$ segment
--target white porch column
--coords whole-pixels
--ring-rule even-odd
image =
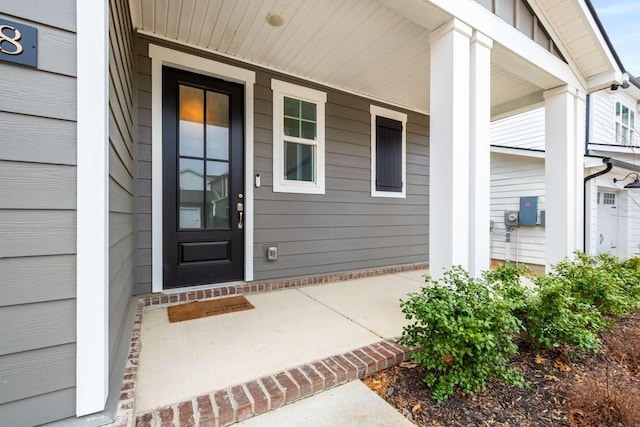
[[[453,265],[461,265],[465,268],[469,267],[469,114],[470,58],[469,40],[473,29],[457,19],[453,20],[432,32],[429,38],[431,46],[430,91],[430,196],[429,219],[429,252],[430,274],[436,279],[441,277],[443,270]]]
[[[109,380],[109,153],[109,67],[109,2],[103,1],[76,1],[77,29],[77,182],[76,285],[77,289],[76,332],[76,416],[82,416],[103,410],[108,396]]]
[[[582,222],[582,182],[583,170],[581,146],[584,141],[578,140],[585,133],[578,128],[584,125],[584,103],[580,101],[578,89],[569,86],[565,86],[545,92],[545,132],[546,146],[545,169],[546,203],[546,267],[548,268],[581,247],[582,233],[577,231]]]
[[[470,152],[469,225],[469,271],[472,276],[479,277],[482,271],[489,269],[490,261],[490,232],[489,228],[490,216],[490,76],[492,39],[475,30],[471,39],[470,54]]]

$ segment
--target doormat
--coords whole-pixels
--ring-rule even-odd
[[[170,323],[196,319],[239,311],[249,310],[255,308],[243,295],[205,301],[199,301],[191,303],[173,306],[168,307],[168,314]]]

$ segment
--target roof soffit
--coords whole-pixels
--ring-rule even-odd
[[[528,0],[530,5],[541,20],[545,22],[548,30],[571,65],[585,80],[589,91],[596,90],[622,79],[622,71],[618,65],[614,56],[596,23],[584,0]]]

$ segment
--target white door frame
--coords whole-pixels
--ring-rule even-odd
[[[254,94],[255,72],[226,64],[210,59],[151,44],[149,44],[149,55],[151,59],[152,89],[152,292],[163,292],[163,221],[162,208],[163,204],[162,163],[162,67],[166,65],[183,70],[214,77],[244,85],[245,107],[244,117],[245,135],[245,258],[245,281],[253,281],[253,249],[254,231],[253,214],[254,126]]]

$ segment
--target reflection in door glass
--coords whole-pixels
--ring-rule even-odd
[[[179,228],[202,228],[203,222],[203,196],[204,162],[201,160],[187,159],[180,159],[179,164],[179,209],[180,213],[179,218]]]
[[[203,127],[204,121],[204,91],[201,89],[180,85],[179,113],[179,154],[183,156],[204,157],[204,131]]]
[[[206,228],[210,228],[229,227],[229,199],[228,195],[229,173],[229,164],[226,162],[221,162],[207,161],[206,190],[206,207],[207,213],[206,224]]]
[[[229,193],[230,120],[229,111],[230,106],[229,95],[188,86],[180,84],[179,104],[179,228],[183,229],[230,228],[228,197]]]
[[[206,128],[207,148],[207,158],[219,160],[229,160],[229,96],[225,94],[215,92],[207,91],[206,100],[207,103],[206,108],[207,124]]]

